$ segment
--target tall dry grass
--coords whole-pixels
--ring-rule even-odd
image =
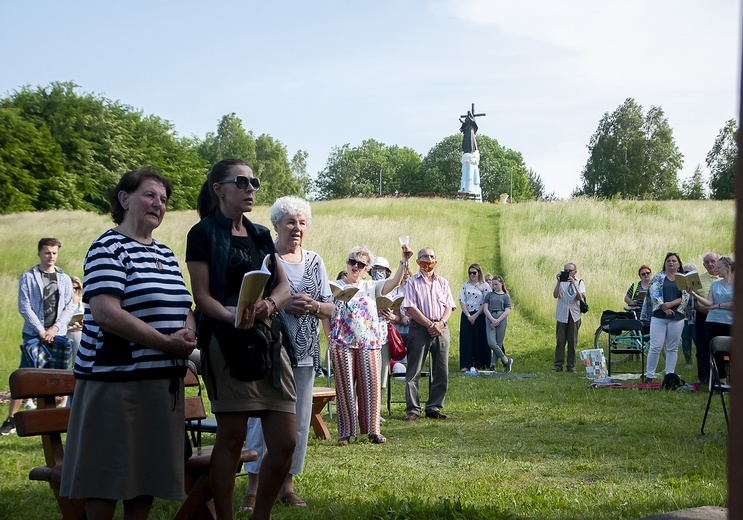
[[[666,251],[678,251],[684,261],[694,261],[701,267],[701,256],[710,249],[725,254],[733,250],[733,202],[658,202],[577,200],[555,203],[527,203],[505,206],[436,199],[350,199],[312,203],[313,220],[304,245],[322,255],[331,279],[344,268],[349,249],[363,244],[395,265],[400,255],[399,235],[409,235],[411,248],[433,247],[438,258],[437,272],[449,280],[455,300],[466,278],[467,266],[476,261],[487,271],[503,274],[514,301],[514,316],[509,321],[509,339],[532,338],[532,327],[551,329],[555,305],[551,292],[555,275],[566,261],[575,261],[586,284],[591,311],[584,318],[581,349],[591,341],[585,329],[594,330],[603,308],[621,309],[625,290],[636,278],[637,267],[645,262],[657,271]],[[6,387],[7,376],[17,365],[22,322],[17,310],[17,284],[21,273],[37,262],[36,245],[41,236],[55,236],[63,242],[58,264],[68,273],[82,276],[82,263],[90,242],[113,225],[108,216],[76,211],[57,211],[0,216],[0,316],[4,325],[0,330],[0,388]],[[198,219],[195,210],[167,213],[163,223],[154,233],[155,238],[171,247],[179,259],[186,281],[190,285],[185,259],[186,233]],[[255,222],[270,227],[268,207],[257,207],[247,216]],[[451,324],[453,345],[457,345],[459,317],[456,312]]]
[[[532,202],[503,207],[500,245],[504,271],[521,309],[535,323],[546,326],[554,321],[555,304],[552,293],[556,275],[566,262],[576,262],[578,269],[578,277],[584,280],[591,311],[585,315],[583,327],[597,328],[602,309],[620,309],[624,306],[623,298],[630,284],[639,279],[637,272],[640,265],[647,264],[656,272],[661,269],[666,252],[678,252],[683,262],[694,262],[702,270],[701,258],[708,250],[727,255],[733,251],[734,229],[734,205],[732,201],[601,201],[582,199],[553,203]],[[589,334],[582,332],[580,337],[586,342],[590,342]]]

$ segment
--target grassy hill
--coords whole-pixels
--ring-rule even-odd
[[[636,279],[638,265],[647,264],[657,272],[667,251],[678,252],[684,262],[694,261],[701,269],[701,256],[710,250],[729,254],[733,249],[733,202],[695,202],[575,201],[504,206],[433,199],[352,199],[313,204],[313,221],[304,245],[323,256],[331,278],[344,267],[349,249],[362,244],[394,263],[399,257],[398,235],[410,235],[412,248],[433,247],[439,260],[437,272],[449,279],[456,299],[470,263],[479,262],[487,272],[503,274],[515,305],[505,342],[510,355],[516,358],[515,372],[534,376],[527,379],[462,378],[457,372],[459,311],[452,318],[452,376],[446,409],[453,417],[451,421],[403,423],[403,405],[396,405],[382,432],[391,440],[386,446],[372,446],[362,441],[342,450],[332,441],[311,440],[305,473],[296,479],[298,493],[311,503],[307,512],[276,508],[275,518],[576,518],[636,518],[647,514],[703,505],[725,505],[725,461],[727,441],[721,411],[713,409],[707,437],[698,434],[706,396],[697,394],[586,389],[587,380],[572,374],[550,374],[554,344],[554,277],[565,262],[574,261],[586,285],[591,311],[584,316],[579,348],[589,348],[602,309],[619,309],[628,286]],[[0,216],[0,319],[0,389],[7,390],[7,375],[18,365],[21,321],[16,308],[18,279],[21,272],[37,262],[36,243],[41,236],[55,236],[63,240],[59,264],[67,273],[82,275],[81,262],[91,241],[111,225],[106,217],[79,212],[49,212]],[[0,467],[0,518],[26,519],[55,517],[55,506],[48,487],[26,481],[27,469],[41,460],[38,440],[0,437],[3,458]],[[183,265],[186,231],[197,221],[195,212],[171,212],[154,236],[173,248]],[[175,509],[159,500],[150,518],[168,518]],[[250,216],[255,222],[268,224],[268,208],[257,208]],[[695,370],[682,369],[682,378],[695,382]],[[394,382],[395,398],[402,399],[402,384]],[[244,479],[239,479],[237,494],[245,488]]]

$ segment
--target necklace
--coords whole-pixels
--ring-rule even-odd
[[[159,256],[154,254],[145,244],[141,244],[153,258],[155,260],[155,264],[157,268],[160,273],[163,269],[163,265],[159,258]]]

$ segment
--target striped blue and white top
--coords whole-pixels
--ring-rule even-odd
[[[166,246],[153,240],[152,244],[146,245],[110,229],[94,241],[88,251],[84,264],[83,301],[85,305],[84,324],[81,341],[76,357],[74,369],[77,378],[107,381],[122,381],[182,377],[185,372],[185,360],[146,346],[133,343],[126,339],[101,329],[93,319],[89,304],[90,299],[97,295],[108,294],[119,298],[123,309],[166,335],[182,329],[192,304],[192,298],[184,283],[178,263],[172,251]]]

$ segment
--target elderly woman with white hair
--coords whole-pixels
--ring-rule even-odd
[[[347,302],[337,300],[332,318],[329,346],[336,382],[336,394],[339,440],[338,445],[348,445],[351,436],[357,437],[359,429],[368,435],[371,442],[377,444],[386,443],[386,438],[380,434],[380,382],[381,344],[379,340],[379,325],[376,301],[377,296],[388,293],[401,282],[408,260],[413,253],[406,243],[402,248],[400,264],[393,277],[376,281],[362,279],[371,265],[374,256],[368,248],[359,245],[350,251],[347,261],[347,282],[360,290]]]
[[[307,503],[296,494],[293,485],[293,475],[302,474],[306,454],[312,407],[312,393],[315,375],[320,366],[319,320],[330,318],[334,308],[327,272],[322,258],[316,253],[303,248],[302,244],[312,219],[310,204],[304,199],[293,196],[285,196],[276,200],[271,209],[270,220],[277,234],[276,250],[290,284],[291,299],[281,312],[288,332],[294,342],[297,364],[293,369],[297,393],[296,414],[297,440],[290,470],[278,495],[278,500],[288,505],[296,507],[306,507]],[[249,475],[249,483],[240,510],[253,511],[259,483],[259,471],[265,449],[260,418],[250,417],[245,447],[256,450],[259,454],[259,460],[245,464],[245,470]]]

